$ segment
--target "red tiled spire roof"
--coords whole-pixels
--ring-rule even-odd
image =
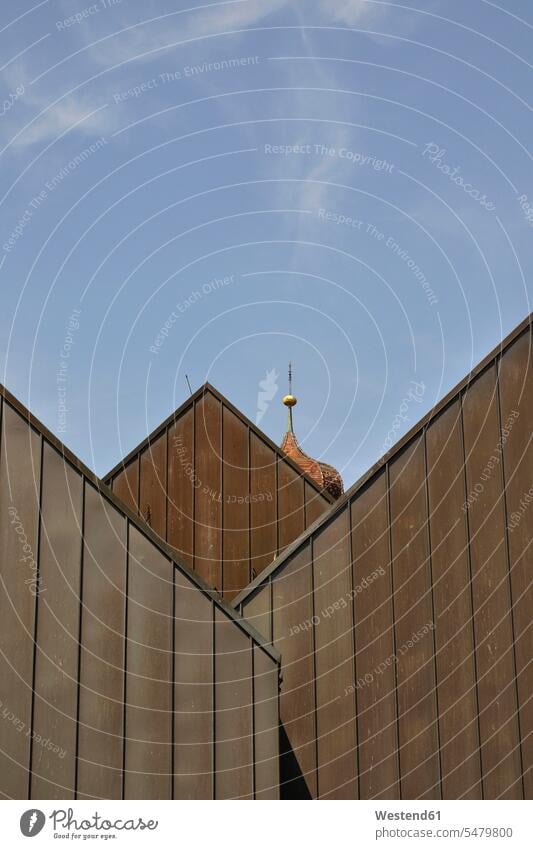
[[[283,402],[288,408],[288,420],[287,429],[280,448],[310,477],[315,481],[319,487],[326,490],[337,500],[343,493],[343,481],[338,471],[330,465],[310,458],[301,448],[294,433],[293,426],[292,409],[298,401],[292,393],[292,371],[291,364],[289,364],[289,394],[283,397]]]

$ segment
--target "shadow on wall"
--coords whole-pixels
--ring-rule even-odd
[[[280,735],[279,739],[280,757],[280,800],[307,800],[312,798],[300,768],[299,764],[282,723],[280,723]]]

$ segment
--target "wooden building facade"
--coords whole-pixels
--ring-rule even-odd
[[[109,476],[114,491],[97,479],[6,391],[0,388],[0,792],[5,798],[114,799],[171,798],[533,799],[533,584],[532,317],[528,318],[453,391],[334,505],[288,459],[208,385],[203,388]],[[214,588],[234,597],[231,608]]]
[[[278,798],[279,781],[278,732],[279,655],[194,574],[176,562],[172,551],[5,390],[0,391],[0,790],[4,799]]]
[[[347,493],[315,527],[294,543],[233,602],[281,653],[282,797],[392,799],[533,799],[533,548],[533,397],[531,316]]]
[[[176,550],[178,558],[201,576],[205,582],[230,600],[243,589],[273,561],[277,555],[331,506],[333,499],[300,470],[283,452],[209,384],[205,384],[103,479],[118,496],[144,519],[156,533]]]

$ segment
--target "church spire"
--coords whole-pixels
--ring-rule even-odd
[[[292,409],[297,403],[297,399],[292,393],[292,364],[289,363],[288,377],[289,383],[289,393],[283,397],[283,403],[288,409],[288,418],[286,431],[281,446],[282,450],[308,475],[312,478],[319,487],[327,491],[335,500],[343,494],[343,484],[342,479],[338,471],[328,464],[314,460],[307,455],[300,447],[294,433],[293,424]]]

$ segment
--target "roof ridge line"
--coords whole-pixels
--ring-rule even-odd
[[[332,516],[349,505],[356,493],[398,453],[402,450],[420,433],[424,431],[432,420],[438,415],[479,376],[491,365],[525,332],[533,330],[533,312],[531,312],[483,358],[450,390],[396,443],[364,473],[354,483],[337,501],[297,538],[291,543],[243,590],[230,602],[236,608],[259,588],[270,575],[289,557],[300,549],[317,529],[331,520]]]
[[[37,417],[2,384],[0,384],[0,396],[44,439],[91,484],[97,488],[109,502],[139,530],[175,567],[183,572],[195,585],[227,614],[279,664],[281,655],[266,639],[266,638],[211,587],[186,565],[176,559],[176,550],[159,537],[141,517],[135,513],[90,469],[41,422]]]
[[[325,498],[331,505],[335,502],[327,490],[322,490],[311,477],[304,472],[271,438],[254,423],[214,386],[210,382],[206,381],[165,419],[127,454],[110,470],[101,478],[105,483],[109,482],[115,475],[119,474],[132,459],[148,446],[186,410],[188,405],[195,403],[204,393],[209,392],[222,403],[272,449],[276,452],[276,456],[289,464],[302,477],[312,486],[314,490]]]

